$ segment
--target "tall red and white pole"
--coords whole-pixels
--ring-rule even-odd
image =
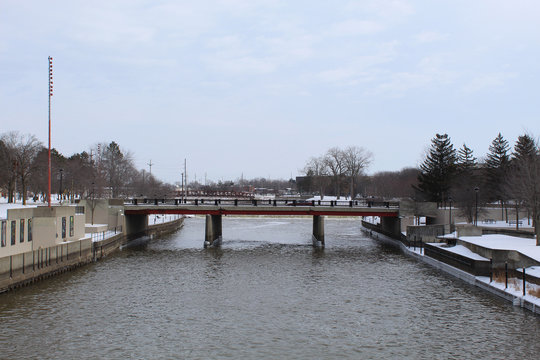
[[[48,191],[47,198],[48,206],[51,207],[51,98],[53,94],[53,80],[52,71],[53,67],[52,62],[53,58],[49,56],[48,58],[49,70],[49,79],[48,102]]]

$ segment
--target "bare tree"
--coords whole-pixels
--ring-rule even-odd
[[[0,185],[7,190],[8,194],[8,201],[9,203],[13,202],[14,180],[16,175],[14,166],[14,153],[5,143],[5,134],[0,139],[0,169],[3,169],[0,172]]]
[[[8,132],[3,138],[4,143],[12,155],[12,161],[16,176],[18,176],[21,182],[21,189],[23,204],[26,205],[27,189],[28,181],[33,169],[34,160],[43,146],[35,136],[30,134],[22,135],[17,132]]]
[[[350,190],[349,193],[352,200],[354,197],[354,189],[355,181],[359,176],[363,174],[365,169],[368,167],[371,162],[373,157],[372,153],[368,151],[361,147],[355,146],[350,146],[341,152],[341,154],[345,167],[345,172],[349,179]]]
[[[3,173],[5,170],[5,183],[7,188],[8,198],[8,203],[13,203],[16,189],[17,170],[16,149],[16,138],[19,134],[16,132],[9,132],[2,135],[1,139],[2,145],[2,149],[3,167],[2,165]]]
[[[317,189],[322,200],[324,197],[324,190],[328,183],[329,170],[326,164],[324,157],[312,157],[307,163],[303,170],[304,174],[312,181],[312,185]]]
[[[331,147],[326,153],[323,158],[324,164],[328,169],[330,174],[333,176],[337,199],[339,199],[341,195],[341,184],[346,173],[346,165],[344,157],[344,151],[336,147]]]

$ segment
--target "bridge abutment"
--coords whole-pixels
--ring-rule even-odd
[[[324,225],[324,216],[318,215],[314,215],[313,218],[313,235],[312,239],[313,241],[313,245],[319,247],[323,247],[325,246]]]
[[[397,217],[381,217],[381,226],[382,230],[395,236],[398,237],[401,235],[401,230],[400,219]]]
[[[221,244],[222,236],[222,215],[206,215],[205,234],[204,246],[205,248],[209,247],[218,246]]]
[[[129,239],[135,238],[140,236],[144,234],[148,227],[148,217],[145,213],[141,215],[125,215],[125,233]]]

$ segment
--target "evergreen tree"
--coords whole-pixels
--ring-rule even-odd
[[[528,134],[520,135],[514,147],[513,159],[519,161],[526,159],[531,158],[538,154],[538,151],[535,140]]]
[[[456,168],[456,152],[447,134],[437,134],[432,140],[432,145],[426,158],[420,166],[420,173],[418,177],[418,185],[417,189],[422,192],[428,201],[441,202],[447,201]]]
[[[524,206],[533,217],[533,223],[537,237],[537,246],[540,246],[540,154],[540,150],[535,140],[530,135],[524,135],[519,137],[516,143],[511,166],[511,170],[508,175],[505,189],[510,198],[515,201],[516,209],[520,206]]]
[[[474,189],[478,187],[477,164],[477,159],[473,156],[473,151],[464,144],[463,147],[458,150],[457,165],[457,171],[452,191],[452,197],[459,208],[462,216],[466,217],[470,224],[473,220],[473,216],[475,208],[475,194]]]
[[[488,198],[492,200],[499,200],[502,204],[505,199],[504,183],[508,172],[510,161],[509,153],[510,147],[508,143],[500,132],[490,145],[486,160],[486,183],[484,186],[487,190]]]
[[[457,161],[457,166],[458,172],[472,172],[475,167],[476,169],[477,163],[477,159],[473,155],[473,151],[464,144],[463,143],[463,147],[458,150]]]

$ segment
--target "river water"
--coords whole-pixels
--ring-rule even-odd
[[[405,358],[418,359],[537,358],[540,353],[540,318],[404,255],[399,249],[364,236],[356,219],[325,219],[326,249],[311,248],[311,219],[255,218],[224,218],[223,222],[223,245],[221,249],[203,249],[204,218],[187,218],[184,228],[171,235],[144,241],[102,261],[0,296],[0,358],[101,359],[139,358],[192,359],[355,359]]]

